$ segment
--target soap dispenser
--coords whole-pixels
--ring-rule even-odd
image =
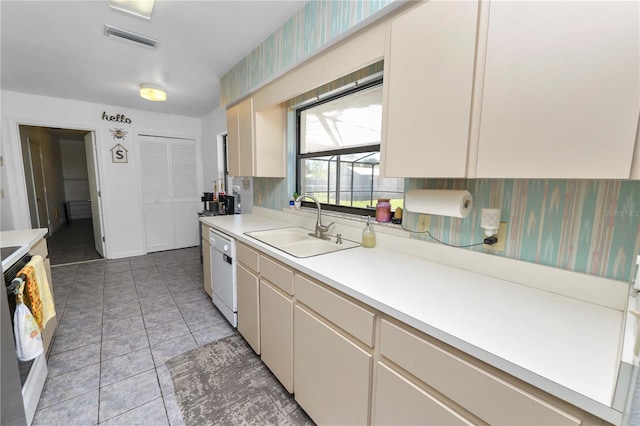
[[[362,246],[366,248],[374,248],[376,244],[376,237],[375,232],[372,226],[370,221],[371,217],[369,215],[367,218],[367,222],[366,226],[363,231],[362,236]]]

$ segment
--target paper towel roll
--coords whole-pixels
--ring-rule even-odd
[[[404,203],[404,208],[411,212],[464,218],[468,216],[472,206],[472,197],[468,190],[443,190],[421,189],[413,189],[406,192]]]

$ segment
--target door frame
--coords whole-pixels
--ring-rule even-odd
[[[105,235],[102,208],[101,184],[98,176],[100,168],[99,164],[96,137],[95,131],[93,131],[85,133],[84,138],[85,155],[87,167],[90,195],[90,199],[92,216],[92,225],[93,229],[95,250],[105,259]],[[86,152],[88,144],[90,145],[91,153]],[[93,170],[92,174],[89,173]]]
[[[7,158],[5,166],[12,164],[14,168],[7,168],[8,180],[14,183],[7,186],[12,198],[11,208],[14,220],[14,229],[32,229],[29,201],[27,194],[27,185],[21,142],[20,126],[69,129],[88,132],[92,133],[95,145],[100,146],[99,130],[96,126],[76,123],[50,121],[36,121],[28,119],[21,119],[9,118],[8,123],[9,140],[3,144]],[[102,158],[97,152],[96,159],[96,181],[102,186],[101,170],[103,169]],[[99,208],[99,214],[103,229],[103,235],[108,236],[108,222],[104,215],[101,202]],[[108,260],[110,251],[108,244],[103,243],[104,258]]]
[[[31,178],[31,182],[33,186],[33,194],[34,200],[32,200],[35,207],[35,217],[37,220],[37,226],[40,228],[45,227],[50,228],[51,222],[49,212],[49,203],[44,170],[44,159],[42,153],[42,143],[27,136],[27,146],[29,157]],[[36,182],[36,173],[41,175],[43,187],[42,190],[44,193],[44,207],[38,202],[38,190]],[[38,147],[40,163],[40,170],[35,171],[34,158],[34,153],[32,148],[32,144]],[[46,217],[41,217],[41,208],[44,208],[44,213]],[[34,215],[32,213],[29,218],[33,219]],[[46,220],[46,223],[41,223]],[[34,225],[32,222],[32,228]]]

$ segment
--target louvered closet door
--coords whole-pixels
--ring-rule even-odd
[[[166,140],[162,138],[149,137],[140,140],[140,152],[143,207],[147,251],[151,252],[165,250],[173,248],[173,222],[171,204],[171,190],[169,169],[168,144]]]
[[[198,245],[198,227],[197,210],[199,206],[197,194],[195,141],[145,136],[140,141],[141,172],[143,205],[147,251],[152,252]]]
[[[197,213],[199,205],[196,183],[196,168],[195,141],[180,141],[174,140],[169,143],[172,190],[172,204],[174,239],[174,247],[178,248],[195,246],[199,244],[198,220]]]

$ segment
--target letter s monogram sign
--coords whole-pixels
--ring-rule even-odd
[[[112,162],[115,163],[128,163],[128,159],[127,155],[128,151],[125,147],[120,144],[116,144],[111,150],[112,156]]]

